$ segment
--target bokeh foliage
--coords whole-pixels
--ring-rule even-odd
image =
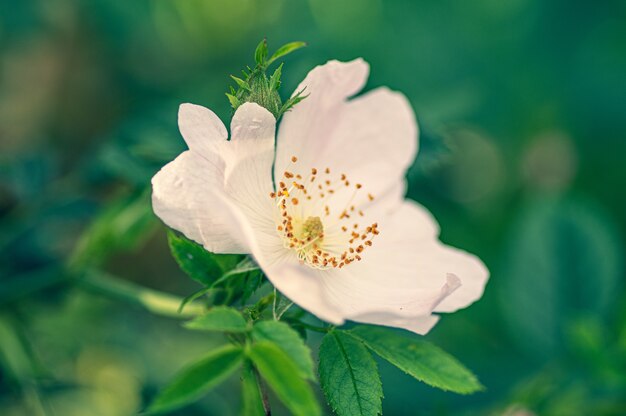
[[[365,58],[372,66],[370,87],[386,85],[404,92],[415,108],[422,130],[421,154],[409,174],[409,196],[429,207],[442,225],[442,240],[480,255],[493,273],[484,298],[470,309],[445,317],[427,338],[452,353],[479,375],[487,391],[471,396],[459,396],[424,387],[382,361],[377,361],[384,383],[385,414],[497,414],[527,411],[542,414],[626,414],[626,308],[623,241],[626,234],[626,76],[626,7],[623,1],[587,2],[526,0],[454,2],[359,0],[142,0],[131,2],[119,0],[33,0],[25,2],[0,2],[0,414],[125,415],[141,410],[178,369],[223,342],[220,336],[184,330],[177,321],[145,312],[146,304],[106,298],[67,273],[68,268],[101,266],[127,283],[187,297],[199,287],[179,270],[169,253],[167,232],[150,212],[148,187],[151,176],[185,147],[175,128],[178,103],[191,102],[211,107],[225,120],[232,114],[224,92],[264,36],[275,46],[299,38],[310,46],[285,60],[282,79],[283,100],[312,67],[329,59]],[[238,380],[232,379],[180,414],[237,414]]]

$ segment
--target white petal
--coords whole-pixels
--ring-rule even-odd
[[[461,286],[453,293],[445,299],[435,308],[435,312],[452,312],[467,307],[482,297],[486,283],[489,277],[489,272],[480,259],[473,255],[464,251],[449,246],[441,245],[431,252],[431,262],[441,270],[445,270],[458,276],[461,282]]]
[[[405,173],[415,158],[417,151],[417,123],[410,104],[404,95],[385,88],[378,88],[348,102],[344,107],[326,148],[321,158],[332,169],[345,171],[353,182],[362,183],[367,191],[375,195],[379,196],[404,178]]]
[[[228,134],[225,127],[217,115],[207,108],[197,105],[186,103],[179,106],[178,121],[179,129],[189,148],[203,156],[210,158],[215,152],[215,145],[227,140]]]
[[[220,180],[223,168],[217,163],[212,163],[192,151],[186,151],[160,170],[152,179],[153,192],[152,197],[153,210],[168,226],[181,232],[189,238],[201,244],[209,251],[221,253],[245,253],[245,249],[233,239],[224,224],[224,219],[219,210],[215,208],[211,190],[220,186]]]
[[[239,204],[252,223],[261,229],[274,226],[272,215],[274,208],[268,194],[272,191],[271,167],[273,162],[275,121],[271,113],[254,103],[246,103],[237,110],[231,123],[232,139],[227,142],[224,127],[211,111],[203,107],[187,104],[181,106],[179,116],[181,131],[191,149],[163,168],[153,179],[153,204],[155,213],[169,226],[184,233],[188,237],[204,245],[207,250],[220,253],[240,253],[248,251],[229,233],[225,215],[216,206],[213,191],[223,192]]]
[[[436,315],[430,315],[414,317],[400,317],[394,314],[376,313],[370,313],[350,318],[353,320],[359,322],[381,325],[406,329],[421,335],[424,335],[432,329],[439,320],[440,317]]]
[[[269,111],[254,103],[245,103],[238,108],[233,117],[231,124],[231,140],[220,147],[220,156],[224,161],[226,168],[224,174],[224,192],[238,203],[242,208],[245,214],[254,219],[262,218],[271,220],[274,211],[273,200],[268,196],[273,190],[271,174],[274,157],[274,143],[275,119]]]
[[[294,93],[301,91],[308,96],[291,110],[284,115],[280,126],[277,144],[276,173],[278,178],[287,167],[291,156],[297,156],[303,163],[308,170],[312,167],[325,168],[311,164],[324,162],[321,157],[341,116],[346,99],[361,90],[365,84],[369,71],[369,65],[360,58],[349,62],[330,61],[313,69],[299,86]]]
[[[368,67],[361,59],[346,63],[330,62],[311,71],[298,90],[306,86],[306,90],[310,95],[285,115],[279,131],[275,172],[276,177],[281,177],[283,170],[288,170],[290,157],[296,155],[299,159],[298,165],[306,169],[313,167],[320,169],[329,167],[332,171],[346,173],[353,183],[362,183],[367,192],[381,198],[403,178],[406,170],[414,159],[417,151],[417,125],[413,111],[407,99],[401,94],[384,88],[380,88],[348,101],[348,97],[363,87]],[[395,204],[402,200],[396,199]]]

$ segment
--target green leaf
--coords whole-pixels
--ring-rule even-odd
[[[528,204],[512,230],[505,247],[503,267],[499,274],[504,276],[502,288],[506,301],[503,305],[503,316],[517,345],[536,356],[547,357],[560,355],[564,349],[570,347],[564,330],[570,327],[571,321],[586,315],[610,320],[624,272],[623,248],[617,231],[618,227],[599,207],[582,199],[543,198],[535,199]]]
[[[249,271],[246,275],[243,284],[243,288],[241,294],[241,302],[245,304],[255,291],[264,283],[263,274],[259,269]]]
[[[231,78],[236,82],[239,87],[245,90],[250,91],[251,89],[247,82],[242,79],[237,77],[233,75],[231,75]]]
[[[239,99],[233,94],[226,93],[225,95],[226,95],[233,109],[237,109],[240,105]]]
[[[250,361],[246,360],[243,367],[242,376],[242,410],[241,412],[242,416],[265,416],[265,412],[263,406],[262,397],[256,374],[252,364]]]
[[[224,306],[219,306],[211,309],[205,314],[185,323],[184,326],[189,329],[209,331],[228,332],[245,332],[248,328],[245,318],[236,309]]]
[[[270,58],[267,62],[268,66],[276,60],[301,48],[307,45],[305,42],[298,41],[294,42],[288,43],[279,48]]]
[[[30,354],[24,338],[20,336],[12,319],[0,314],[0,368],[4,374],[6,374],[7,379],[12,378],[18,382],[26,384],[31,383],[39,375],[33,358]]]
[[[168,241],[172,255],[181,269],[192,279],[204,285],[209,285],[220,277],[223,272],[216,259],[217,255],[209,252],[200,245],[174,233],[168,230]]]
[[[212,286],[216,286],[226,281],[233,276],[259,270],[258,266],[252,259],[248,257],[244,257],[240,262],[226,270],[226,271],[220,278],[213,282]]]
[[[211,352],[208,356],[184,369],[157,397],[148,409],[149,413],[160,413],[183,406],[198,399],[212,388],[222,382],[238,369],[243,358],[243,348],[233,345],[228,345]]]
[[[321,411],[313,392],[308,382],[299,375],[299,369],[297,364],[279,347],[273,343],[268,341],[262,341],[252,345],[247,352],[249,357],[252,361],[262,376],[277,396],[290,411],[293,414],[301,416],[309,416],[320,415]]]
[[[270,78],[269,83],[270,89],[274,90],[278,90],[280,87],[281,83],[280,79],[281,79],[283,64],[281,63],[277,69],[274,72]]]
[[[268,53],[267,44],[267,40],[263,39],[258,45],[255,51],[255,59],[256,63],[260,66],[264,66]]]
[[[374,416],[382,414],[382,386],[376,363],[361,341],[355,338],[347,332],[339,330],[333,330],[324,336],[319,351],[320,362],[318,368],[321,386],[330,405],[338,416]]]
[[[421,381],[434,387],[462,394],[474,393],[484,388],[474,375],[453,357],[434,345],[421,340],[415,340],[392,329],[372,326],[359,326],[349,331],[352,335],[363,341],[368,348],[404,372]]]
[[[283,105],[280,110],[280,114],[282,115],[284,113],[288,111],[301,101],[308,97],[308,93],[307,95],[302,95],[306,89],[302,89],[302,90],[298,92],[292,97],[287,100]]]
[[[255,341],[271,341],[281,348],[296,364],[298,368],[300,376],[314,381],[313,364],[310,350],[295,330],[292,329],[288,324],[278,321],[259,321],[254,326],[252,332],[252,336]]]

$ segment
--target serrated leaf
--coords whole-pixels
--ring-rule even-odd
[[[189,329],[209,331],[228,332],[244,332],[248,329],[246,320],[236,309],[224,306],[219,306],[211,309],[205,314],[185,323],[184,326]]]
[[[245,90],[250,91],[251,89],[247,82],[242,79],[237,77],[233,75],[229,76],[236,82],[239,87]]]
[[[247,361],[244,364],[242,372],[242,403],[241,416],[265,416],[265,412],[263,407],[262,396],[253,367],[251,362]]]
[[[213,351],[208,356],[184,369],[157,397],[148,409],[149,413],[160,413],[180,407],[196,400],[230,376],[240,365],[243,358],[243,348],[233,345],[229,345]]]
[[[272,342],[266,341],[262,341],[252,345],[247,351],[248,356],[272,390],[276,393],[276,395],[288,409],[293,414],[301,416],[313,416],[320,415],[321,411],[311,387],[306,380],[299,375],[299,370],[298,366],[282,349]]]
[[[267,62],[268,66],[276,60],[303,47],[307,45],[305,42],[298,41],[294,42],[288,43],[279,48],[270,58]]]
[[[281,83],[280,79],[281,79],[283,64],[281,63],[271,76],[269,81],[270,89],[274,90],[278,90],[280,87]]]
[[[258,45],[255,51],[255,61],[258,65],[263,66],[264,66],[268,53],[267,44],[267,40],[263,39]]]
[[[209,252],[200,245],[170,231],[168,233],[168,241],[172,255],[179,266],[189,277],[196,281],[205,285],[209,285],[216,280],[222,275],[222,270],[215,258],[218,256]]]
[[[334,330],[324,336],[319,351],[319,366],[318,370],[322,389],[330,405],[338,416],[375,416],[382,413],[382,400],[383,392],[376,362],[362,342],[345,331]]]
[[[434,345],[422,340],[417,340],[388,328],[369,326],[359,326],[349,331],[352,335],[363,341],[368,348],[404,372],[421,381],[434,387],[462,394],[474,393],[483,389],[483,387],[474,375],[452,356]]]
[[[292,329],[288,324],[278,321],[259,321],[254,326],[252,330],[252,336],[255,341],[272,341],[284,351],[293,361],[297,365],[300,375],[305,378],[312,380],[314,379],[313,366],[310,349],[306,345],[295,330]]]

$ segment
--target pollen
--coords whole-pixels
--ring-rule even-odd
[[[364,187],[359,183],[352,185],[346,173],[332,175],[329,167],[323,169],[325,177],[316,182],[319,171],[318,167],[300,166],[298,156],[291,156],[292,168],[284,171],[275,191],[268,195],[274,200],[277,209],[276,222],[276,231],[282,238],[284,248],[295,251],[299,261],[315,269],[341,268],[346,267],[355,261],[361,261],[366,250],[373,245],[374,238],[380,233],[377,222],[362,227],[350,220],[351,215],[357,214],[364,218],[366,208],[374,199],[374,195],[360,191]]]

